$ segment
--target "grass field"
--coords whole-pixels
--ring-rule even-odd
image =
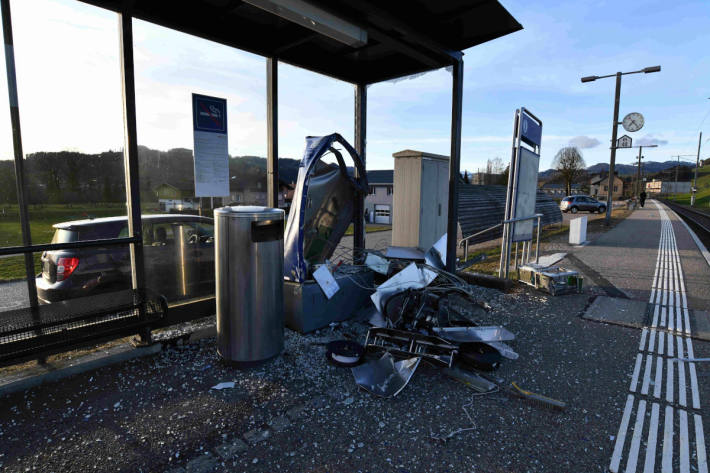
[[[710,208],[710,166],[706,166],[698,169],[698,176],[697,187],[698,191],[696,195],[696,202],[695,206],[699,208]],[[679,194],[674,196],[669,196],[668,199],[684,205],[690,205],[691,194]]]
[[[368,224],[366,226],[366,233],[371,233],[383,231],[388,231],[392,229],[392,227],[388,225]],[[353,235],[354,231],[352,223],[350,224],[345,233],[345,235]]]

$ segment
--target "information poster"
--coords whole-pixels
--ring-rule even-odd
[[[535,214],[539,165],[539,155],[521,146],[519,150],[518,162],[516,167],[517,175],[517,186],[514,192],[514,216],[519,217],[531,216]],[[534,221],[532,220],[516,222],[513,226],[513,241],[515,242],[532,240]]]
[[[192,93],[194,148],[194,171],[195,197],[220,197],[229,195],[229,173],[226,99],[211,97]]]

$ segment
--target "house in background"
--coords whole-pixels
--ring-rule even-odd
[[[167,183],[163,183],[157,186],[154,190],[157,197],[160,210],[164,212],[180,212],[186,210],[195,210],[199,208],[199,199],[194,196],[194,184],[185,182],[180,184],[175,185]]]
[[[595,175],[590,181],[590,196],[598,200],[603,200],[607,199],[609,192],[609,181],[608,176]],[[623,182],[619,177],[615,175],[613,181],[612,200],[620,200],[623,193]]]
[[[565,184],[557,183],[544,183],[540,188],[544,193],[552,197],[566,197],[566,188]],[[573,183],[571,186],[571,195],[576,195],[582,193],[582,189],[580,184]]]
[[[393,182],[394,170],[372,170],[367,172],[367,177],[369,186],[368,193],[365,199],[366,222],[370,223],[374,223],[391,225],[394,187]]]
[[[229,197],[231,205],[254,205],[265,206],[267,203],[267,193],[266,186],[260,181],[256,181],[255,183],[247,185],[241,185],[233,183],[230,187],[230,195]],[[293,196],[294,186],[279,179],[278,207],[282,209],[289,209]]]

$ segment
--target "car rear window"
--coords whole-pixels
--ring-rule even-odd
[[[571,197],[567,197],[562,200],[566,202],[570,202],[574,199]]]
[[[78,232],[73,230],[63,229],[57,229],[54,234],[51,243],[55,244],[56,243],[65,243],[74,242],[78,240]]]

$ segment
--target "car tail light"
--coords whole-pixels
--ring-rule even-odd
[[[75,257],[69,258],[59,258],[57,262],[57,273],[56,280],[61,281],[67,279],[71,275],[78,265],[79,259]]]

